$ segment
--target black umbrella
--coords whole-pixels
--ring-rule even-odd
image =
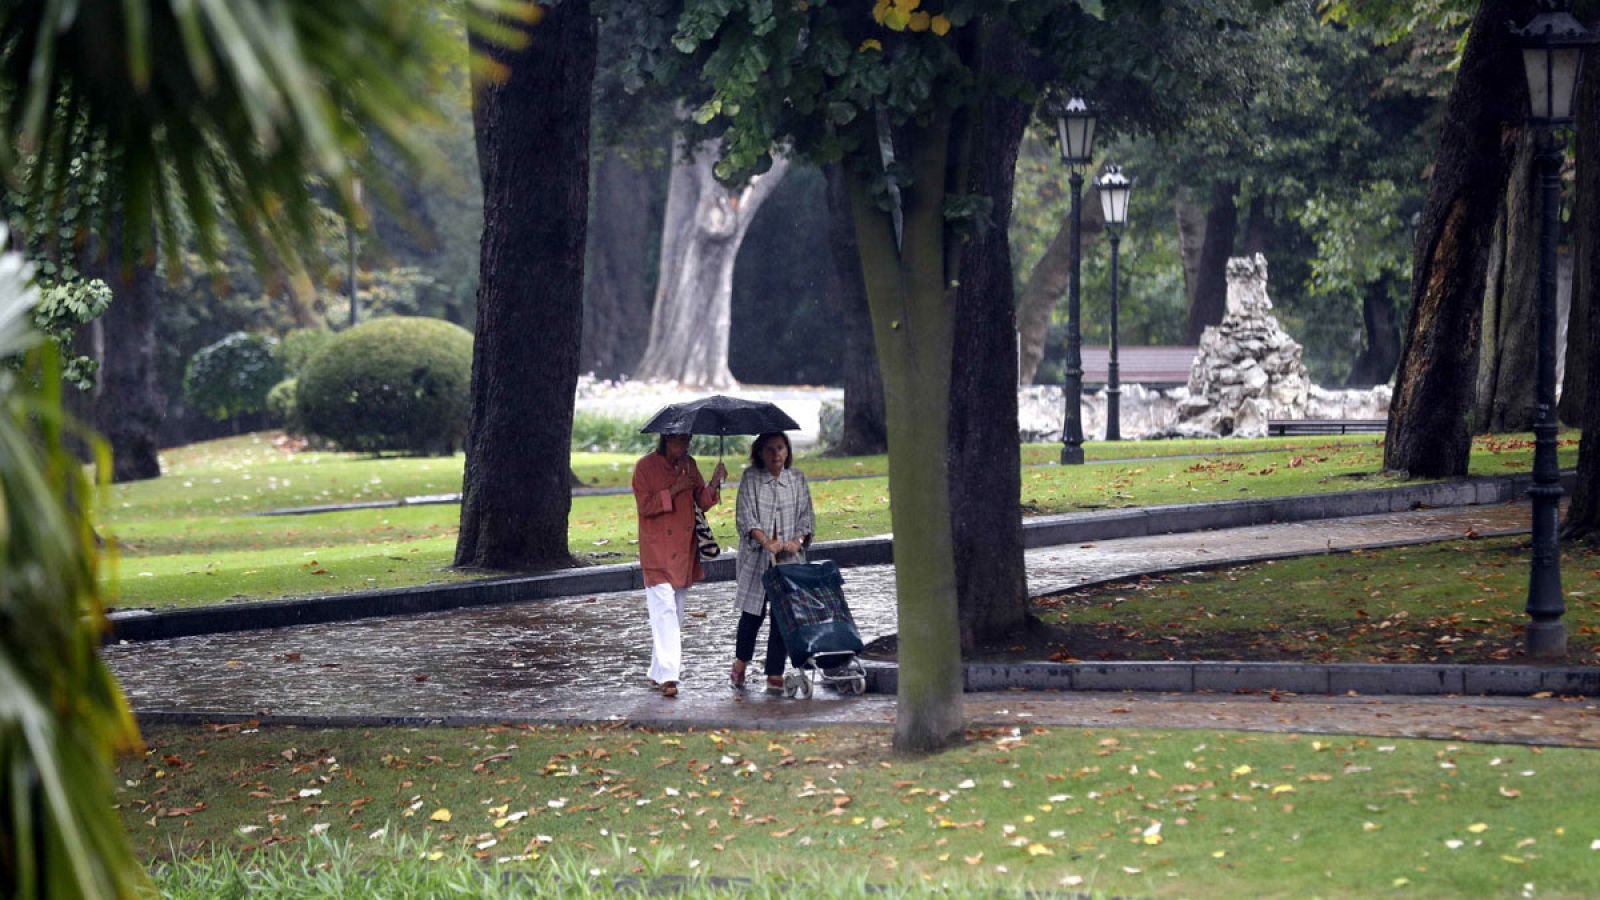
[[[666,405],[641,428],[642,433],[717,435],[750,435],[798,429],[799,425],[778,407],[770,402],[746,400],[722,395],[714,395],[690,402]]]

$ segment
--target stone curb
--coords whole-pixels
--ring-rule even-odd
[[[597,566],[542,574],[284,600],[260,601],[167,611],[129,610],[111,613],[106,641],[161,640],[194,635],[335,622],[390,615],[405,615],[585,594],[643,590],[642,573],[636,563]],[[1088,512],[1030,518],[1023,525],[1024,546],[1029,548],[1123,538],[1265,524],[1396,512],[1420,508],[1500,503],[1520,497],[1532,482],[1528,475],[1465,479],[1363,491]],[[892,538],[882,536],[816,543],[808,556],[815,560],[834,560],[842,567],[892,564]],[[733,554],[726,553],[705,563],[706,582],[734,580],[736,564]],[[1570,492],[1572,473],[1564,473],[1563,481]]]
[[[820,726],[815,721],[793,717],[708,717],[701,719],[635,717],[613,720],[514,714],[470,714],[437,716],[415,715],[368,715],[346,714],[324,715],[233,712],[149,711],[135,710],[134,716],[141,728],[153,725],[186,725],[252,723],[273,727],[342,728],[394,727],[401,728],[451,728],[517,725],[584,727],[608,727],[678,732],[720,729],[735,730],[812,731]],[[831,722],[826,727],[844,729],[870,729],[893,724],[891,716],[881,723]]]
[[[1032,691],[1130,691],[1184,693],[1285,692],[1299,694],[1524,696],[1547,691],[1556,695],[1600,696],[1600,668],[1471,665],[1463,664],[1342,664],[1178,661],[1155,662],[964,664],[964,691],[973,692],[1013,690]],[[891,663],[865,663],[869,693],[894,693],[897,687],[897,667]]]

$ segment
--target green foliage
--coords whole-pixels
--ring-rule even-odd
[[[621,453],[633,455],[641,455],[656,450],[659,435],[639,432],[640,422],[578,410],[574,416],[571,444],[573,452],[604,453]],[[698,434],[691,439],[690,454],[698,459],[715,458],[719,448],[719,437]],[[749,437],[733,436],[720,443],[736,456],[743,456],[748,451]],[[709,477],[709,471],[703,471],[703,475]]]
[[[306,430],[348,450],[370,452],[451,453],[464,442],[469,407],[473,336],[458,326],[436,319],[393,317],[369,322],[339,334],[311,359],[299,377],[297,405]]]
[[[242,332],[235,332],[202,349],[191,358],[184,376],[184,397],[196,409],[217,422],[265,410],[268,391],[283,378],[284,370],[275,355],[276,339]]]
[[[279,382],[268,392],[265,405],[270,421],[281,427],[290,435],[298,435],[304,433],[304,427],[299,417],[297,403],[298,384],[296,378],[291,377]]]
[[[334,338],[335,333],[325,328],[297,328],[286,333],[278,343],[276,350],[276,355],[285,373],[292,377],[300,375],[311,358]]]
[[[102,315],[112,302],[112,292],[108,285],[97,279],[76,279],[71,281],[46,283],[40,293],[40,300],[33,313],[35,325],[56,344],[62,353],[62,379],[77,389],[87,391],[93,387],[99,364],[93,357],[70,352],[77,329]]]
[[[1319,192],[1294,214],[1300,225],[1312,236],[1318,253],[1311,263],[1311,276],[1306,284],[1311,296],[1358,300],[1369,284],[1390,281],[1390,292],[1397,304],[1409,297],[1408,285],[1411,267],[1409,229],[1402,215],[1404,197],[1393,181],[1383,180],[1372,183],[1349,195],[1333,196]]]
[[[432,118],[443,71],[437,64],[460,51],[447,23],[428,5],[396,0],[195,3],[176,0],[45,0],[8,6],[0,24],[0,88],[12,99],[0,108],[0,171],[47,212],[44,224],[54,230],[61,211],[77,204],[79,183],[102,183],[117,200],[127,256],[141,254],[156,231],[174,261],[185,229],[192,228],[202,255],[216,257],[219,209],[238,227],[261,263],[267,246],[292,259],[314,234],[317,196],[325,184],[359,217],[353,187],[358,171],[376,185],[386,181],[372,166],[373,139],[381,137],[413,161],[425,154],[411,127]],[[480,21],[485,10],[529,11],[520,0],[473,0],[466,9]],[[480,31],[480,38],[498,43],[526,37],[505,25]],[[95,232],[111,234],[111,209],[103,209]]]
[[[104,444],[68,424],[62,411],[59,375],[52,352],[33,356],[39,379],[0,372],[0,634],[0,896],[66,898],[129,896],[146,885],[146,875],[133,858],[114,809],[109,775],[113,752],[138,745],[138,731],[118,686],[96,652],[103,623],[96,542],[87,513],[94,492],[77,460],[62,441],[66,433],[91,443],[101,473],[110,472],[109,452]],[[23,352],[38,340],[28,318],[37,293],[28,283],[32,272],[17,253],[0,256],[0,358]]]

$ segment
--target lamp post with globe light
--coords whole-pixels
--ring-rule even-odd
[[[1122,172],[1120,166],[1110,165],[1096,182],[1111,250],[1110,263],[1110,330],[1107,381],[1107,411],[1105,441],[1120,441],[1120,384],[1118,354],[1118,273],[1120,240],[1127,221],[1128,207],[1133,183]]]
[[[1556,132],[1573,124],[1573,99],[1585,50],[1597,37],[1557,3],[1545,3],[1545,10],[1520,29],[1511,29],[1522,50],[1530,100],[1528,125],[1538,130],[1539,214],[1539,271],[1537,305],[1535,457],[1530,495],[1532,507],[1532,554],[1526,610],[1530,620],[1525,629],[1526,652],[1532,658],[1560,658],[1566,655],[1567,643],[1559,559],[1559,506],[1562,493],[1556,446],[1557,429],[1555,380],[1557,316],[1556,258],[1564,145]]]
[[[1064,375],[1064,414],[1060,463],[1065,466],[1084,463],[1081,398],[1083,372],[1082,368],[1080,322],[1081,193],[1084,168],[1090,164],[1096,123],[1095,115],[1081,97],[1074,97],[1060,109],[1057,122],[1061,159],[1070,169],[1070,257],[1065,370]]]

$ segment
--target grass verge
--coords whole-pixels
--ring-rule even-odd
[[[169,454],[163,478],[113,488],[100,523],[120,547],[120,580],[114,587],[116,605],[127,607],[197,606],[236,600],[322,594],[446,581],[466,577],[449,571],[459,522],[459,506],[443,505],[354,510],[290,517],[253,516],[264,509],[442,493],[459,488],[461,459],[377,458],[318,452],[291,452],[256,434],[182,449]],[[1334,492],[1397,485],[1401,481],[1378,472],[1382,451],[1368,435],[1322,441],[1277,443],[1275,449],[1249,455],[1193,456],[1229,442],[1201,441],[1126,443],[1123,452],[1170,449],[1174,456],[1079,467],[1042,466],[1023,469],[1023,514],[1038,515],[1092,509]],[[812,483],[821,541],[881,534],[890,531],[888,484],[881,456],[851,459],[801,459],[800,466],[815,480],[858,471],[862,477]],[[636,521],[631,496],[575,497],[569,521],[570,549],[579,559],[600,564],[635,560]],[[1473,468],[1478,475],[1527,470],[1532,445],[1520,439],[1475,444]],[[579,455],[573,464],[580,472],[631,473],[632,459],[614,454]],[[734,499],[731,490],[708,518],[725,545],[733,538]],[[1568,438],[1562,446],[1563,464],[1574,463],[1578,441]],[[1057,452],[1055,448],[1035,445],[1024,449],[1025,460]],[[1266,442],[1238,442],[1245,448]]]
[[[1495,538],[1308,557],[1131,581],[1039,599],[1035,611],[1062,634],[1058,658],[1097,659],[1300,660],[1321,662],[1492,663],[1519,659],[1529,565],[1527,538]],[[1569,543],[1562,546],[1563,590],[1566,596],[1570,664],[1600,665],[1600,551]]]
[[[654,733],[622,729],[299,730],[151,728],[149,754],[122,764],[119,803],[127,829],[169,888],[236,883],[235,873],[259,864],[289,886],[332,878],[323,868],[483,884],[485,871],[588,878],[757,877],[757,883],[854,886],[947,887],[958,894],[1005,884],[1008,890],[1068,889],[1120,896],[1370,896],[1404,889],[1407,897],[1510,895],[1533,883],[1542,896],[1591,896],[1600,892],[1592,751],[1400,740],[1211,732],[1141,732],[1011,728],[970,732],[965,745],[934,757],[896,757],[880,731]]]

